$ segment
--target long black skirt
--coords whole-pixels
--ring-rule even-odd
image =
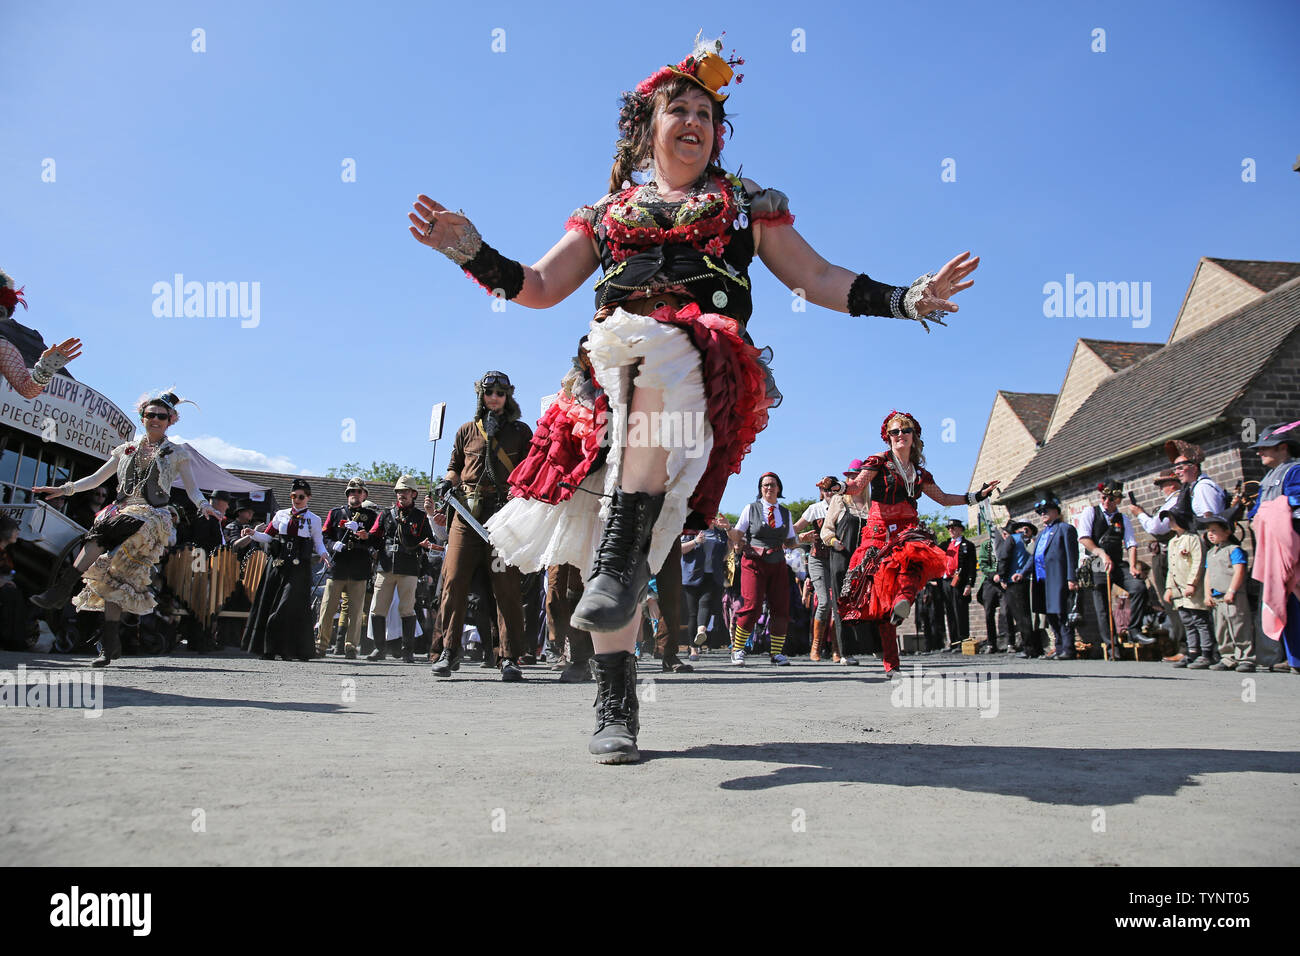
[[[289,559],[271,563],[257,592],[241,642],[243,649],[249,653],[261,655],[269,654],[292,658],[310,659],[315,655],[314,623],[311,611],[312,585],[311,558],[304,555],[296,565]]]

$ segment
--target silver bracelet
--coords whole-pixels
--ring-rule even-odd
[[[464,230],[453,245],[445,247],[439,247],[435,250],[446,256],[459,266],[463,266],[477,255],[483,244],[481,236],[472,222],[467,222]]]
[[[908,290],[903,287],[894,287],[891,293],[889,306],[892,317],[902,320],[909,317],[900,310],[900,304],[904,295]]]
[[[71,481],[68,481],[58,487],[64,496],[71,496],[76,493],[75,487],[75,483]]]
[[[978,493],[974,492],[968,492],[965,497],[968,505],[973,506],[978,503]]]
[[[53,373],[46,369],[38,362],[36,366],[29,370],[32,380],[37,384],[43,387],[49,384],[53,377]]]

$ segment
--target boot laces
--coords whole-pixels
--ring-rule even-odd
[[[622,497],[616,499],[598,549],[592,574],[606,573],[615,576],[625,585],[629,585],[634,571],[634,551],[643,530],[645,508]]]

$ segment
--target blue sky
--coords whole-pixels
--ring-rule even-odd
[[[680,60],[701,28],[747,59],[728,107],[735,126],[723,165],[789,194],[798,229],[831,261],[901,285],[968,248],[984,260],[948,329],[791,307],[791,294],[756,261],[753,339],[773,349],[784,400],[724,498],[725,510],[739,511],[766,469],[780,472],[791,497],[812,496],[815,479],[879,448],[879,420],[894,406],[914,412],[925,429],[930,467],[945,490],[965,490],[996,389],[1058,391],[1075,338],[1164,341],[1199,258],[1296,259],[1300,90],[1300,6],[1292,2],[1040,4],[749,4],[729,22],[705,20],[697,3],[663,3],[633,28],[606,4],[80,3],[6,5],[0,17],[7,50],[0,62],[0,265],[26,287],[31,310],[18,316],[54,342],[75,333],[86,345],[71,371],[127,407],[143,390],[174,384],[202,407],[186,411],[176,431],[225,464],[317,473],[348,460],[394,459],[427,468],[429,405],[448,402],[448,434],[473,412],[472,381],[491,367],[511,374],[527,417],[556,386],[592,313],[589,285],[547,312],[510,305],[503,314],[449,262],[409,238],[404,216],[419,191],[467,212],[494,247],[531,264],[559,238],[569,211],[604,194],[614,141],[618,94],[666,62]],[[1045,318],[1043,285],[1070,274],[1078,280],[1151,283],[1151,324],[1135,329],[1130,318]],[[258,283],[259,323],[246,329],[238,317],[155,318],[153,287],[180,272],[188,281]],[[1244,159],[1254,159],[1256,182],[1242,182]],[[944,159],[955,161],[956,181],[942,181]],[[342,181],[345,161],[355,160],[356,182]],[[1105,52],[1093,52],[1095,29],[1105,30]]]

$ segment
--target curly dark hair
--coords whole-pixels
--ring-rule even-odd
[[[625,92],[622,96],[618,125],[620,135],[610,176],[609,193],[621,192],[624,182],[630,182],[633,172],[646,167],[653,158],[653,123],[656,112],[663,109],[675,98],[690,90],[705,92],[698,83],[684,76],[676,76],[673,80],[661,83],[651,94],[641,94],[634,91]],[[724,173],[718,162],[722,127],[732,128],[730,121],[726,119],[724,105],[710,97],[713,109],[715,145],[706,173],[719,174]]]

